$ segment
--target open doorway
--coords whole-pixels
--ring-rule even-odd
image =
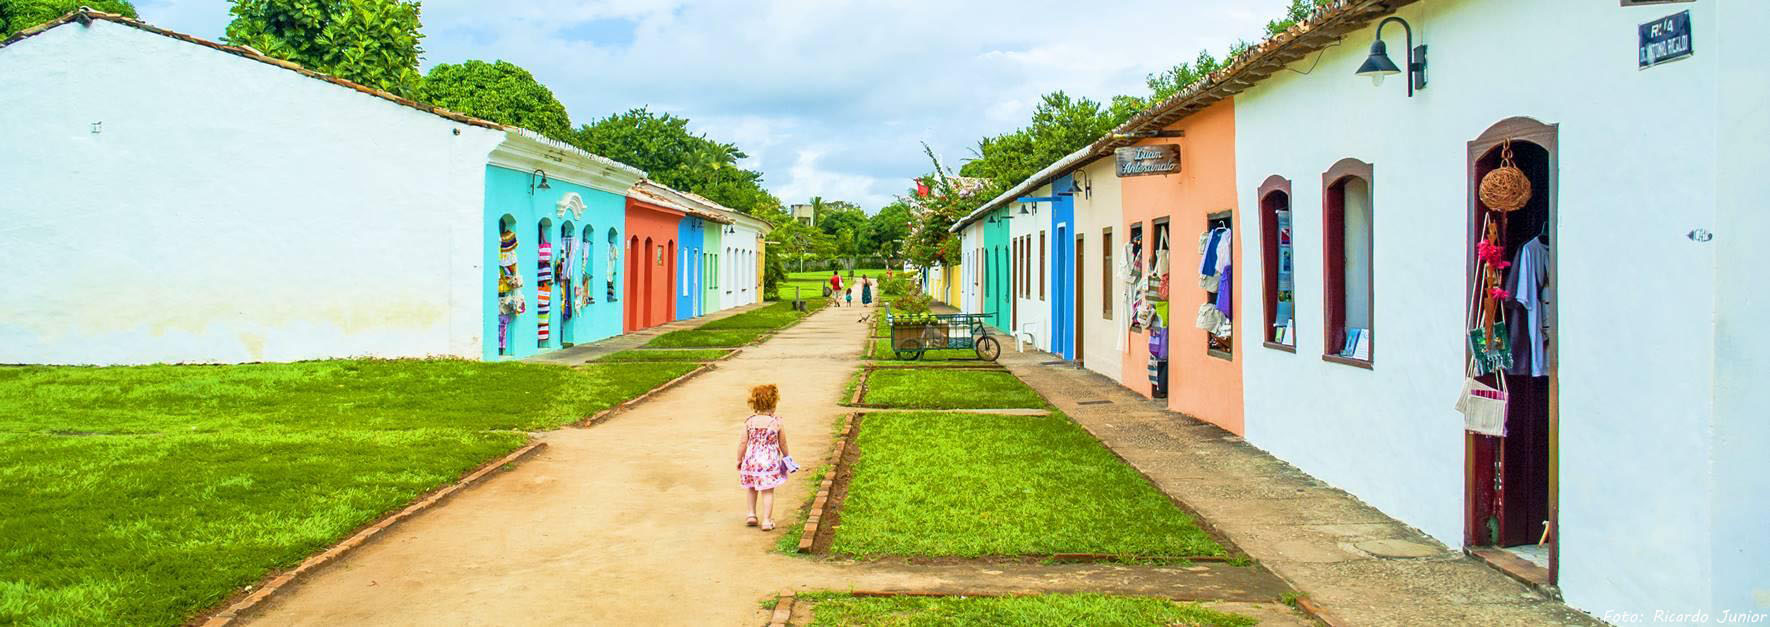
[[[1557,426],[1555,272],[1556,127],[1516,117],[1496,125],[1469,145],[1469,229],[1468,276],[1473,294],[1478,280],[1477,244],[1487,238],[1486,223],[1496,223],[1493,233],[1504,259],[1502,293],[1495,309],[1509,356],[1509,366],[1476,378],[1485,384],[1505,390],[1504,436],[1467,433],[1465,544],[1473,554],[1522,579],[1545,585],[1554,583],[1558,572],[1556,454]],[[1531,195],[1523,207],[1507,212],[1494,211],[1479,198],[1480,181],[1509,159],[1529,179]],[[1472,298],[1471,319],[1477,309]]]
[[[1073,265],[1074,289],[1071,302],[1070,315],[1074,323],[1074,329],[1072,338],[1074,349],[1074,360],[1078,366],[1084,365],[1084,326],[1083,303],[1085,303],[1085,273],[1083,269],[1085,265],[1085,248],[1083,235],[1078,232],[1075,238],[1074,257]]]

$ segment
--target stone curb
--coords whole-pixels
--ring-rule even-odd
[[[774,609],[770,620],[769,627],[786,627],[789,623],[796,598],[793,592],[786,592],[777,597],[777,603]]]
[[[852,406],[861,406],[867,389],[867,385],[873,369],[867,368],[861,371],[859,380],[854,393],[850,399],[848,404]]]
[[[689,372],[650,390],[634,398],[623,402],[615,406],[598,412],[574,424],[578,427],[589,427],[601,424],[621,412],[625,411],[655,395],[679,385],[703,373],[717,368],[714,362],[707,362],[701,364]]]
[[[271,577],[243,598],[203,621],[203,627],[220,627],[232,624],[237,619],[245,615],[301,577],[308,575],[366,543],[379,533],[436,505],[453,495],[484,480],[503,466],[525,460],[547,446],[546,441],[534,441],[497,460],[487,463],[460,480],[438,490],[397,512],[383,518],[323,552],[308,558],[293,569]]]
[[[834,446],[831,469],[825,476],[818,487],[815,498],[812,504],[797,548],[797,552],[806,554],[810,553],[820,527],[821,521],[829,506],[829,499],[835,480],[844,466],[843,461],[847,449],[851,444],[851,440],[856,437],[853,427],[857,414],[850,411],[843,421],[842,434]]]

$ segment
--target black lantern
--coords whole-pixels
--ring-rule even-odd
[[[1425,88],[1426,45],[1413,47],[1412,40],[1411,26],[1401,17],[1389,17],[1382,21],[1377,28],[1375,39],[1370,48],[1370,55],[1358,69],[1355,74],[1373,79],[1373,84],[1380,85],[1385,77],[1403,72],[1388,56],[1386,46],[1381,37],[1382,29],[1391,22],[1398,22],[1404,30],[1406,50],[1407,50],[1408,96],[1413,96],[1414,92]]]

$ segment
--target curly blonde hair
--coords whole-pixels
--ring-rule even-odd
[[[750,391],[749,404],[752,409],[760,413],[772,412],[776,408],[779,398],[778,388],[772,384],[766,384],[752,387]]]

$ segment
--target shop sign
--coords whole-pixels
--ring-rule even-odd
[[[1122,147],[1115,150],[1117,176],[1124,177],[1176,173],[1180,168],[1180,156],[1177,145],[1172,144]]]
[[[1688,10],[1639,26],[1639,68],[1644,69],[1660,64],[1688,57],[1693,54],[1691,27],[1691,16]]]

